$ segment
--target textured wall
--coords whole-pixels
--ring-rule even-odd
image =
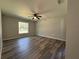
[[[42,20],[37,23],[37,35],[43,36],[51,38],[57,38],[55,39],[65,40],[65,30],[64,17],[55,17],[51,19]]]
[[[35,22],[31,21],[29,21],[15,17],[3,15],[2,20],[3,27],[2,25],[3,29],[3,38],[4,40],[9,39],[20,37],[28,36],[31,35],[35,35]],[[27,34],[20,34],[19,36],[18,31],[18,23],[19,21],[26,22],[30,23],[29,24],[29,33]]]

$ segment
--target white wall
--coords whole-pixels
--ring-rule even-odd
[[[68,15],[66,21],[67,19],[66,24],[67,24],[66,27],[67,25],[66,29],[67,27],[67,32],[66,37],[67,43],[66,47],[67,45],[66,52],[67,52],[66,55],[66,59],[79,59],[79,0],[68,0]]]
[[[0,11],[0,59],[1,59],[1,55],[2,47],[2,29],[1,18],[1,9]]]
[[[65,40],[65,30],[64,17],[62,16],[58,17],[53,17],[52,19],[40,20],[37,24],[37,35],[38,35],[46,37],[53,38],[61,40]]]
[[[35,35],[35,28],[36,30],[35,26],[35,22],[33,21],[27,21],[27,19],[23,19],[16,17],[8,15],[3,15],[2,18],[2,26],[3,32],[2,30],[3,36],[3,40],[7,40],[21,37],[31,36]],[[29,24],[29,33],[23,34],[18,34],[18,23],[19,21],[24,22],[28,22]]]

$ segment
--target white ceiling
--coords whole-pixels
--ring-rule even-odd
[[[67,11],[67,0],[62,0],[62,3],[60,4],[57,3],[58,0],[0,0],[0,6],[2,10],[3,13],[6,13],[10,15],[21,16],[19,17],[27,18],[27,16],[31,16],[33,13],[34,12],[40,13],[41,15],[47,17],[47,18],[57,16],[62,16],[66,15]]]

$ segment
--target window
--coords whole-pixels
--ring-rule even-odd
[[[19,30],[19,34],[28,33],[29,31],[29,23],[25,22],[18,22]]]

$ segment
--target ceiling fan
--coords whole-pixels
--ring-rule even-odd
[[[41,20],[39,19],[44,18],[45,20],[46,16],[45,18],[43,17],[47,15],[45,14],[49,14],[55,10],[56,9],[49,8],[51,9],[46,10],[42,10],[42,7],[44,6],[42,6],[44,2],[42,1],[39,2],[40,1],[36,0],[38,1],[39,5],[35,5],[38,6],[36,8],[38,9],[35,9],[29,5],[29,8],[32,13],[31,16],[28,16],[33,20]],[[60,5],[61,4],[63,0],[57,0],[57,3]],[[33,5],[32,4],[32,6],[33,6]]]
[[[43,17],[38,14],[40,13],[34,13],[33,16],[32,20],[36,19],[40,20],[41,17]]]

